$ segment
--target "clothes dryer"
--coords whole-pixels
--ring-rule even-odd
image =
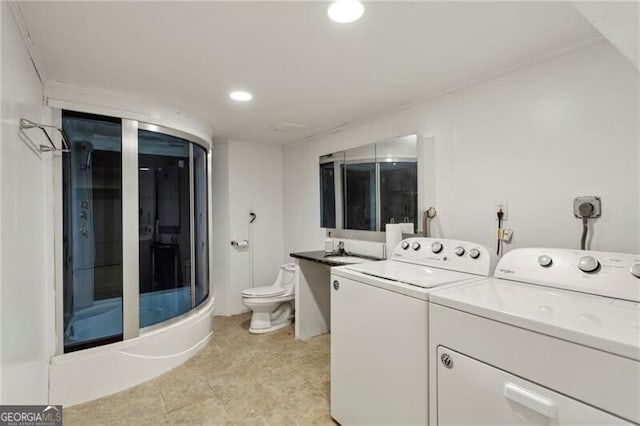
[[[512,250],[502,258],[493,277],[434,292],[430,295],[430,379],[431,425],[469,424],[550,425],[577,424],[640,424],[640,256],[636,255],[561,249],[531,249]]]

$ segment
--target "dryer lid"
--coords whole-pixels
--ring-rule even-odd
[[[434,291],[430,295],[430,302],[500,322],[552,336],[640,361],[640,303],[587,294],[494,278],[488,278],[476,282]]]
[[[259,287],[250,288],[243,290],[241,294],[248,297],[273,297],[282,295],[285,293],[285,289],[279,286],[263,286]]]

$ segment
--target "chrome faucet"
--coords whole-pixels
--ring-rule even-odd
[[[344,248],[344,243],[343,241],[339,241],[338,246],[338,254],[345,254],[346,252]]]

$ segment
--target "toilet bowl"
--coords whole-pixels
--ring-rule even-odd
[[[251,322],[249,332],[257,334],[265,333],[277,330],[287,326],[292,323],[294,316],[295,285],[298,274],[298,269],[295,263],[288,263],[281,266],[276,280],[273,285],[249,288],[242,291],[243,302],[252,312]]]

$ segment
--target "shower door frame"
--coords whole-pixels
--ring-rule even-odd
[[[213,266],[212,247],[213,243],[212,196],[212,143],[190,133],[165,126],[119,116],[101,113],[100,115],[121,119],[122,128],[122,231],[123,279],[122,314],[123,320],[122,341],[97,345],[88,349],[92,349],[120,343],[171,325],[208,308],[213,301],[213,288],[211,280]],[[140,329],[139,314],[139,220],[138,143],[139,129],[167,135],[183,139],[189,143],[190,183],[190,237],[192,265],[190,269],[191,293],[191,307],[187,312]],[[196,273],[194,265],[195,247],[195,213],[194,152],[192,144],[196,144],[205,150],[206,156],[207,233],[208,295],[199,305],[195,306],[195,277]],[[63,291],[64,286],[63,267],[63,219],[62,155],[55,155],[52,160],[53,171],[54,207],[54,232],[55,330],[54,355],[64,355],[64,318]],[[55,108],[53,112],[55,121],[62,125],[62,109]],[[65,110],[83,112],[77,108],[64,108]],[[127,190],[135,187],[135,191]]]

